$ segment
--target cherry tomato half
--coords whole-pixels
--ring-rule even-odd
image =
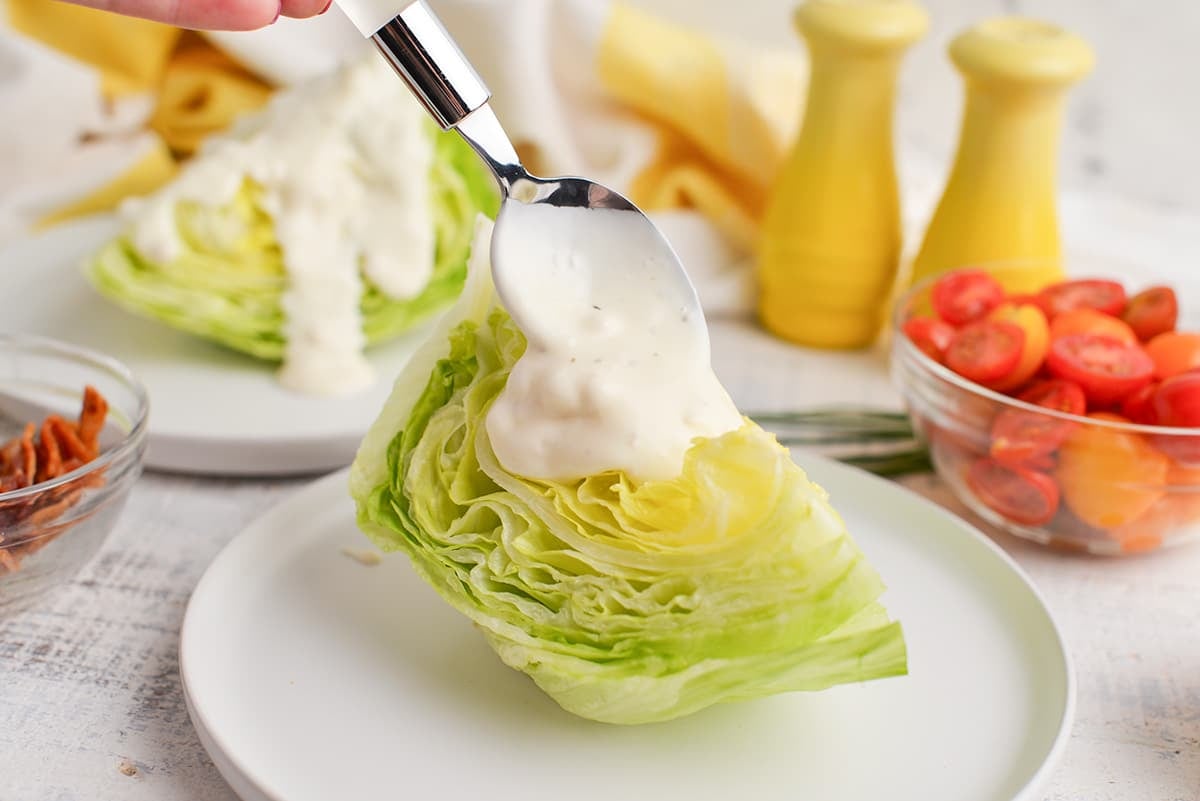
[[[1150,382],[1154,373],[1154,363],[1141,347],[1111,338],[1092,334],[1075,334],[1053,341],[1046,361],[1052,375],[1079,383],[1090,404],[1097,407],[1107,407],[1122,400]]]
[[[1082,388],[1077,383],[1059,378],[1052,378],[1039,381],[1028,388],[1018,396],[1020,401],[1074,415],[1083,415],[1086,411],[1086,396]]]
[[[1146,425],[1157,425],[1157,416],[1154,410],[1153,399],[1159,384],[1153,381],[1125,398],[1121,405],[1120,414],[1135,423]]]
[[[997,461],[1010,466],[1039,467],[1053,466],[1053,461],[1047,459],[1069,436],[1075,424],[1071,421],[1058,419],[1048,415],[1016,409],[1005,409],[996,416],[991,428],[990,455]]]
[[[1023,525],[1040,525],[1054,518],[1059,502],[1059,488],[1049,475],[1025,468],[1006,465],[992,458],[982,458],[973,463],[967,472],[967,484],[978,499],[989,508],[1011,521]]]
[[[989,385],[1008,376],[1018,364],[1024,347],[1025,334],[1021,327],[1009,321],[984,319],[967,325],[956,332],[946,352],[945,359],[946,365],[963,377],[981,384]]]
[[[1082,308],[1089,308],[1114,316],[1119,316],[1126,304],[1126,293],[1122,285],[1113,281],[1094,279],[1082,279],[1062,282],[1048,286],[1038,293],[1039,304],[1051,319],[1064,312]]]
[[[1137,343],[1139,338],[1132,328],[1123,320],[1089,308],[1081,308],[1063,312],[1054,317],[1049,328],[1051,340],[1074,334],[1085,333],[1111,337],[1130,344]]]
[[[1149,287],[1133,296],[1122,313],[1122,318],[1142,341],[1148,341],[1160,334],[1174,330],[1177,323],[1178,311],[1177,297],[1173,289],[1163,286]]]
[[[941,362],[950,343],[955,333],[955,329],[947,323],[939,319],[931,317],[921,317],[907,320],[902,327],[903,332],[918,348],[935,361]]]
[[[1163,379],[1200,366],[1200,333],[1167,332],[1154,337],[1144,348],[1154,363],[1156,378]]]
[[[935,313],[943,320],[955,326],[960,326],[981,318],[1004,301],[1004,289],[998,280],[982,270],[960,270],[948,274],[937,280],[932,288],[931,299]]]
[[[1075,429],[1059,451],[1059,462],[1055,473],[1066,505],[1081,521],[1095,528],[1109,530],[1135,520],[1163,497],[1170,460],[1138,434],[1118,429],[1092,425],[1082,425]],[[1119,423],[1128,421],[1110,413],[1092,413],[1089,418]]]
[[[1196,436],[1188,436],[1165,434],[1154,437],[1154,444],[1176,461],[1187,466],[1200,466],[1200,371],[1189,371],[1168,378],[1161,383],[1155,391],[1151,402],[1156,425],[1173,427],[1198,428]]]
[[[1038,306],[1029,303],[1021,305],[1005,302],[988,314],[988,319],[1008,321],[1019,326],[1025,334],[1024,344],[1017,364],[1009,374],[991,384],[991,388],[1006,392],[1021,386],[1034,376],[1044,361],[1050,342],[1050,332],[1045,315]]]

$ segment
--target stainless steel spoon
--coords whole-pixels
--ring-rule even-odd
[[[631,293],[653,287],[653,292],[702,329],[703,316],[696,292],[672,247],[645,214],[620,193],[593,181],[577,177],[542,178],[531,175],[522,165],[511,142],[487,102],[492,95],[434,13],[423,0],[414,0],[370,36],[378,48],[444,130],[455,129],[482,158],[499,183],[503,201],[496,222],[497,233],[508,222],[506,211],[513,203],[614,210],[627,213],[652,234],[644,239],[662,252],[647,255],[648,271],[656,274],[638,274],[643,286],[629,286]],[[533,293],[524,294],[539,277],[506,256],[505,249],[496,245],[502,238],[494,235],[491,253],[493,278],[502,303],[523,330],[530,331]]]

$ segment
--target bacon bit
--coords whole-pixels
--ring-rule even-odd
[[[47,425],[63,457],[63,473],[67,472],[96,457],[94,450],[87,447],[81,439],[74,424],[70,423],[58,415],[50,415],[46,420],[43,427],[43,437],[46,436]]]
[[[84,391],[83,404],[78,425],[80,439],[93,455],[97,454],[99,449],[98,439],[107,414],[108,404],[104,397],[94,387],[87,385]]]
[[[0,493],[8,492],[62,476],[96,458],[99,452],[99,434],[107,417],[108,403],[94,387],[86,386],[78,424],[72,423],[58,415],[48,415],[39,429],[34,423],[26,424],[21,435],[0,446]],[[6,535],[0,535],[0,575],[19,571],[22,560],[32,555],[79,521],[57,523],[59,517],[76,503],[85,489],[104,485],[104,470],[98,470],[28,498],[0,504],[0,528],[8,529]],[[14,536],[13,532],[18,526],[25,527]],[[35,442],[35,432],[41,433]]]
[[[14,438],[0,447],[0,481],[9,476],[18,469],[20,458],[20,445],[19,438]]]
[[[24,429],[19,442],[21,457],[21,466],[20,471],[26,480],[25,487],[33,483],[35,479],[37,461],[36,452],[33,439],[36,426],[32,423],[27,423]]]
[[[56,439],[53,434],[52,428],[48,420],[42,423],[39,441],[37,447],[37,471],[35,483],[40,483],[57,477],[63,474],[61,453]]]

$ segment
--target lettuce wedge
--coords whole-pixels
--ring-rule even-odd
[[[740,429],[712,439],[696,439],[686,455],[683,474],[673,480],[637,482],[616,471],[566,483],[528,480],[502,468],[488,444],[484,417],[525,347],[525,338],[494,298],[486,255],[488,224],[482,221],[466,290],[398,380],[388,403],[360,447],[350,475],[359,526],[380,549],[407,553],[418,574],[478,627],[504,663],[527,674],[564,709],[586,718],[618,724],[638,724],[675,718],[721,702],[897,675],[907,671],[903,634],[878,601],[885,587],[852,540],[823,490],[811,482],[774,438],[747,420]]]

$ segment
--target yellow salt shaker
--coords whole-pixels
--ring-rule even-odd
[[[898,68],[905,49],[920,38],[929,26],[926,12],[910,0],[808,0],[795,11],[795,25],[806,41],[811,63],[811,75],[803,123],[798,138],[775,179],[760,234],[758,251],[759,311],[764,325],[777,335],[798,343],[823,347],[859,347],[869,344],[879,331],[898,266],[901,244],[900,210],[893,154],[892,120]]]
[[[1086,75],[1095,63],[1092,51],[1084,40],[1054,25],[1024,18],[1008,17],[983,21],[953,39],[949,55],[965,79],[966,99],[958,151],[948,182],[913,266],[913,281],[971,264],[985,265],[1013,292],[1030,292],[1063,277],[1056,198],[1056,164],[1063,106],[1067,89]]]

